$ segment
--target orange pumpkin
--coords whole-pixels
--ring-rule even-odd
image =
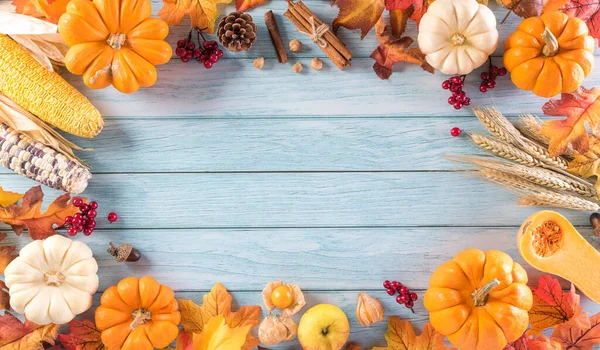
[[[568,16],[560,11],[546,13],[539,17],[531,17],[522,21],[514,32],[505,41],[504,65],[511,74],[511,79],[516,86],[524,90],[531,90],[535,94],[542,97],[551,97],[561,93],[569,93],[575,91],[581,84],[584,78],[590,74],[593,68],[594,60],[593,52],[595,44],[593,37],[589,36],[587,25],[581,19]]]
[[[496,250],[485,252],[472,248],[460,252],[450,261],[439,266],[431,276],[429,289],[425,292],[424,301],[425,307],[430,313],[430,322],[437,331],[447,336],[450,342],[461,349],[472,350],[502,350],[508,342],[514,341],[522,335],[529,325],[528,312],[533,302],[532,292],[527,285],[527,272],[507,254]]]
[[[96,327],[101,331],[101,340],[108,349],[137,350],[151,350],[155,348],[163,348],[169,345],[177,336],[179,332],[180,315],[174,293],[169,287],[160,284],[153,278],[145,276],[140,279],[133,277],[128,277],[120,281],[116,286],[112,286],[103,293],[100,300],[100,306],[96,309],[95,316]]]
[[[112,85],[122,93],[132,93],[138,90],[140,86],[145,87],[153,86],[157,79],[156,65],[167,63],[173,54],[169,44],[164,41],[169,31],[166,23],[160,19],[150,17],[152,11],[150,0],[71,0],[59,21],[59,31],[62,37],[71,47],[65,57],[66,68],[72,73],[83,76],[84,83],[90,88],[99,89]]]

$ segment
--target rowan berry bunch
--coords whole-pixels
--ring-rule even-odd
[[[87,236],[91,235],[96,225],[95,219],[97,215],[98,203],[93,201],[88,204],[84,203],[83,199],[79,197],[74,197],[72,203],[75,207],[79,208],[79,212],[71,216],[66,216],[64,224],[67,229],[67,234],[70,236],[74,236],[81,232]]]
[[[397,281],[391,281],[387,280],[383,282],[383,286],[386,290],[389,295],[394,296],[397,292],[396,300],[398,304],[404,304],[406,308],[409,308],[414,313],[413,306],[414,308],[414,303],[418,298],[417,294],[411,291],[405,286],[401,283]]]
[[[448,99],[448,103],[456,109],[460,109],[464,106],[470,106],[471,100],[466,94],[463,90],[464,85],[465,75],[460,76],[454,76],[446,80],[442,84],[442,88],[446,90],[450,90],[453,94]]]
[[[182,39],[177,42],[177,47],[175,51],[176,55],[180,58],[182,62],[188,62],[193,59],[204,65],[205,69],[210,69],[223,55],[223,51],[218,48],[218,43],[213,40],[206,40],[203,35],[201,29],[195,28],[189,31],[187,39]],[[194,43],[192,34],[194,30],[196,30],[197,36],[197,45]]]

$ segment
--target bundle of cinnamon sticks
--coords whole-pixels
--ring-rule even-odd
[[[352,57],[351,53],[342,41],[341,41],[328,29],[321,34],[316,36],[318,45],[340,70],[346,67],[350,67],[350,62]],[[301,1],[295,3],[290,0],[288,0],[288,8],[284,14],[284,16],[297,26],[300,31],[310,35],[315,33],[315,31],[319,32],[319,27],[323,26],[323,22]]]

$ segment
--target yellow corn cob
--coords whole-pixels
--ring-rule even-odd
[[[92,138],[98,134],[103,128],[103,120],[98,110],[79,92],[56,73],[48,71],[18,44],[6,35],[0,34],[0,91],[21,106],[44,121],[60,129],[77,136]]]

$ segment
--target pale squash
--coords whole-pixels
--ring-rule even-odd
[[[551,211],[540,211],[533,214],[522,224],[517,237],[517,246],[522,257],[531,266],[541,271],[559,276],[573,283],[583,294],[596,303],[600,303],[600,259],[600,254],[593,246],[588,243],[567,219],[558,213]]]

